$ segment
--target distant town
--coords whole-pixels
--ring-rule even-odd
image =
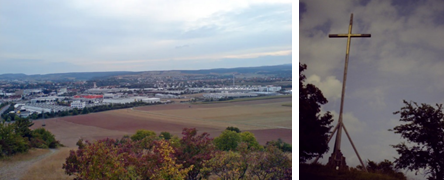
[[[113,75],[87,80],[79,80],[75,77],[62,78],[49,80],[37,79],[32,79],[22,76],[15,77],[9,74],[7,78],[0,79],[0,116],[7,121],[13,121],[15,117],[36,119],[89,113],[120,108],[126,108],[135,106],[165,103],[179,103],[221,101],[230,100],[238,98],[249,98],[263,96],[272,96],[292,94],[291,66],[285,70],[278,70],[272,67],[272,72],[256,69],[247,70],[238,68],[228,72],[221,72],[209,70],[205,73],[194,72],[190,73],[178,71],[167,71],[147,72]]]

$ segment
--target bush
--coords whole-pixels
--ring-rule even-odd
[[[292,152],[292,145],[285,142],[283,142],[280,138],[276,141],[268,141],[266,144],[267,146],[270,145],[274,146],[283,151],[284,152]]]
[[[215,157],[208,161],[207,168],[203,169],[203,173],[207,172],[213,175],[217,175],[222,179],[291,179],[292,168],[291,160],[280,150],[273,146],[268,146],[265,151],[249,151],[246,143],[242,142],[237,149],[239,151],[225,151],[218,153]]]
[[[172,135],[168,132],[161,132],[159,136],[159,138],[163,139],[168,140],[172,138]]]
[[[230,126],[231,127],[227,127],[226,130],[235,131],[233,132],[240,133],[241,132],[239,128]]]
[[[248,149],[257,150],[263,149],[263,148],[258,142],[255,137],[253,133],[247,131],[245,132],[240,133],[241,141],[246,143],[248,147]]]
[[[30,147],[29,146],[28,140],[15,131],[15,124],[8,124],[4,122],[0,122],[0,157],[3,157],[12,155],[18,153],[27,152]]]
[[[175,156],[173,156],[174,151],[167,140],[152,141],[150,152],[146,151],[138,146],[139,141],[118,141],[111,139],[105,139],[92,143],[86,141],[83,148],[76,151],[70,151],[70,154],[63,166],[66,174],[73,175],[78,179],[184,179],[193,166],[185,168],[182,164],[178,164]]]
[[[239,134],[234,131],[228,130],[224,130],[220,136],[215,138],[214,141],[215,146],[220,150],[227,151],[236,149],[238,144],[239,143],[241,142],[241,138]]]
[[[44,148],[56,148],[59,144],[58,140],[57,142],[54,135],[50,132],[43,128],[39,128],[32,131],[31,145],[32,143],[33,147]]]
[[[147,137],[151,137],[156,138],[156,133],[152,131],[148,130],[137,130],[137,131],[133,136],[132,134],[131,139],[134,141],[138,141],[143,139]]]

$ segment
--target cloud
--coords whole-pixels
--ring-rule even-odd
[[[250,59],[262,57],[273,56],[271,57],[278,56],[291,56],[291,50],[287,50],[285,51],[264,52],[260,53],[241,54],[225,55],[223,54],[219,55],[215,55],[193,56],[188,57],[168,58],[163,58],[141,59],[136,59],[132,60],[130,59],[124,60],[102,61],[92,61],[88,64],[90,65],[95,64],[97,65],[102,64],[106,65],[107,64],[130,64],[128,65],[134,64],[136,65],[140,63],[150,63],[166,61],[179,61],[177,62],[193,60],[195,61],[198,60],[201,62],[205,61],[206,62],[225,59]],[[87,59],[83,59],[85,60],[77,60],[77,62],[80,66],[83,62],[87,61],[91,61]]]
[[[377,86],[374,88],[365,88],[361,89],[359,88],[355,91],[353,92],[352,97],[362,101],[365,105],[366,103],[370,106],[368,107],[374,108],[380,110],[385,109],[387,105],[386,106],[385,98],[388,94],[384,92],[388,89],[388,86],[384,86],[380,85],[382,86]]]
[[[282,51],[268,52],[250,53],[248,54],[230,55],[222,57],[224,58],[230,58],[234,59],[247,58],[255,58],[263,56],[280,56],[291,55],[292,51],[290,50],[286,50]]]
[[[350,136],[353,136],[353,134],[361,133],[363,131],[367,128],[367,124],[365,122],[361,121],[355,116],[350,112],[344,112],[343,115],[343,123],[348,132],[349,132]],[[333,116],[334,120],[335,118],[334,125],[338,124],[339,114],[337,111],[330,111]]]
[[[156,21],[193,21],[203,17],[207,17],[215,13],[235,9],[245,8],[255,4],[261,4],[278,3],[291,4],[291,0],[282,0],[278,1],[268,0],[253,0],[241,2],[236,0],[218,1],[207,1],[205,2],[197,0],[178,0],[174,1],[170,0],[153,0],[149,1],[141,0],[115,1],[112,2],[104,0],[91,1],[85,0],[76,0],[70,1],[70,5],[81,11],[97,16],[128,19],[129,18],[141,18],[152,19]]]
[[[180,49],[189,47],[189,45],[188,44],[184,44],[186,45],[175,46],[175,49]]]
[[[86,64],[91,63],[102,64],[127,61],[133,63],[142,60],[154,60],[198,59],[202,57],[237,58],[252,58],[269,56],[265,53],[291,50],[291,1],[254,0],[242,1],[221,1],[203,2],[194,0],[188,1],[154,1],[132,0],[121,2],[115,1],[111,2],[102,0],[92,1],[77,0],[54,3],[45,0],[38,3],[34,1],[4,2],[0,8],[0,19],[4,27],[0,36],[0,45],[2,49],[0,60],[4,60],[12,57],[19,59],[44,59],[49,62],[58,62],[62,61],[79,64]],[[104,66],[97,66],[93,68],[102,71]],[[170,69],[166,63],[162,69]],[[178,50],[172,52],[173,47]],[[27,6],[21,6],[25,2]]]
[[[307,78],[306,82],[314,85],[320,89],[325,97],[326,98],[330,101],[334,101],[339,99],[341,98],[342,84],[342,83],[333,76],[329,76],[327,77],[323,80],[318,76],[314,74]]]

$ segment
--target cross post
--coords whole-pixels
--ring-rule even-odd
[[[350,19],[348,34],[329,34],[329,38],[347,38],[347,44],[345,60],[342,91],[340,110],[338,123],[335,128],[330,138],[327,142],[328,143],[333,135],[336,133],[335,146],[332,154],[329,160],[328,165],[333,167],[337,169],[341,169],[348,168],[345,161],[345,157],[342,154],[340,148],[341,141],[342,129],[344,129],[349,139],[362,166],[364,171],[367,171],[355,147],[353,142],[350,137],[343,123],[343,110],[345,91],[345,87],[347,75],[347,71],[349,58],[349,54],[351,41],[351,38],[367,38],[371,37],[371,34],[352,34],[353,18],[353,14],[352,12]],[[315,162],[320,158],[318,157],[314,162]]]

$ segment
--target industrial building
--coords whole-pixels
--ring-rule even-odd
[[[281,90],[281,86],[267,86],[263,87],[259,87],[258,90],[258,91],[263,92],[276,92]]]
[[[61,90],[60,88],[57,94],[57,95],[61,95],[67,93],[68,92],[67,88],[61,88]]]
[[[210,93],[206,94],[203,94],[203,97],[207,99],[214,99],[231,98],[235,98],[250,97],[254,97],[258,96],[257,94],[253,93]]]
[[[85,108],[86,104],[85,102],[77,101],[73,101],[70,105],[70,107],[75,108],[81,109]]]
[[[139,96],[135,97],[131,97],[136,101],[141,101],[147,103],[156,103],[160,102],[160,98],[154,98],[142,97]]]
[[[53,103],[59,100],[59,99],[63,99],[66,97],[50,96],[48,97],[42,97],[31,99],[31,103]]]
[[[23,90],[23,92],[24,95],[35,94],[43,92],[42,91],[42,89],[27,89]]]
[[[121,96],[121,94],[116,94],[106,93],[108,94],[104,94],[103,97],[105,99],[114,99],[122,97]]]
[[[103,103],[118,104],[123,104],[135,102],[135,100],[131,98],[119,98],[117,99],[105,99],[104,98]]]
[[[105,99],[104,98],[103,103],[120,104],[123,104],[141,101],[143,102],[150,103],[156,103],[160,102],[160,98],[156,98],[140,97],[133,97],[129,98],[125,98],[109,99]]]
[[[163,99],[167,99],[178,98],[178,96],[170,94],[155,94],[155,97]]]
[[[47,113],[51,113],[52,109],[39,107],[32,106],[28,106],[26,105],[22,107],[25,109],[27,110],[25,111],[33,112],[31,113],[35,112],[39,114],[42,112]]]
[[[103,89],[97,88],[94,88],[86,90],[87,93],[100,94],[106,93],[119,92],[128,91],[128,88],[119,88]]]
[[[73,96],[73,98],[78,98],[93,99],[99,99],[103,98],[103,95],[75,95],[77,96]]]

